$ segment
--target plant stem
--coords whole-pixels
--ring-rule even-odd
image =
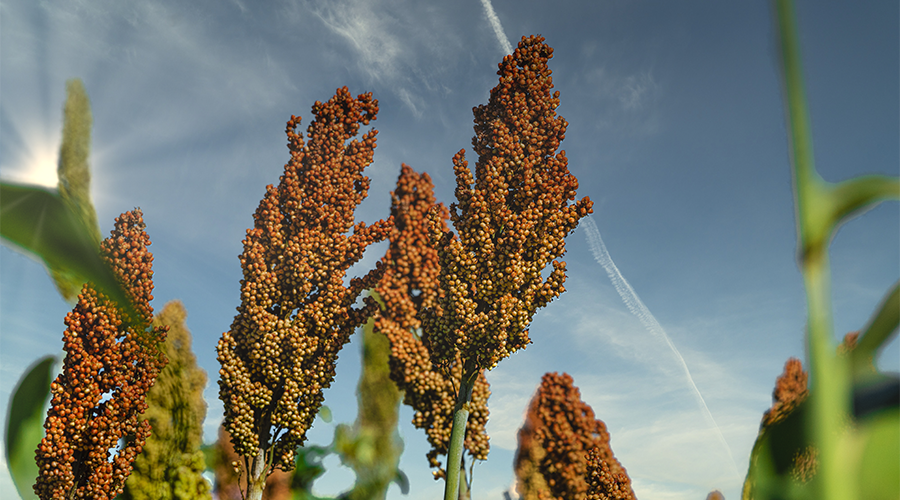
[[[265,458],[265,451],[261,448],[257,450],[257,455],[252,460],[251,470],[248,473],[248,488],[246,500],[262,500],[263,492],[265,488],[266,472],[267,466]]]
[[[856,492],[843,460],[840,446],[844,431],[841,421],[849,415],[850,399],[849,369],[847,359],[836,355],[831,312],[831,299],[828,248],[835,225],[843,217],[842,210],[851,210],[861,205],[857,199],[842,208],[848,196],[836,196],[834,187],[822,179],[815,170],[811,134],[804,90],[800,50],[793,5],[790,0],[779,0],[775,3],[781,47],[782,63],[796,202],[799,242],[799,260],[806,288],[808,304],[807,345],[812,379],[811,396],[812,410],[808,418],[815,444],[818,448],[819,463],[814,496],[823,500],[856,499]]]
[[[460,474],[466,429],[466,425],[469,414],[469,407],[478,371],[474,367],[467,363],[464,367],[460,383],[459,395],[456,403],[448,453],[447,470],[447,476],[445,486],[445,500],[459,500]]]
[[[464,457],[460,468],[459,481],[459,493],[458,500],[470,500],[471,496],[468,487],[467,478],[465,470],[465,466]]]

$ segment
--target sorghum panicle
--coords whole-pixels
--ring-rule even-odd
[[[431,178],[427,173],[419,174],[404,163],[395,191],[391,192],[392,202],[391,212],[395,225],[390,236],[390,246],[383,260],[385,273],[376,290],[384,302],[385,308],[376,314],[376,330],[387,335],[391,345],[390,363],[392,380],[404,393],[404,402],[415,410],[413,425],[424,430],[432,447],[427,456],[431,466],[437,468],[436,477],[444,476],[438,456],[447,455],[454,407],[460,382],[462,367],[459,361],[447,372],[434,368],[429,351],[419,336],[421,325],[418,315],[424,308],[438,307],[438,299],[442,292],[438,285],[439,265],[437,251],[430,242],[427,215],[434,206],[440,211],[442,228],[446,229],[446,209],[441,203],[436,205]],[[485,430],[488,415],[487,400],[490,394],[489,386],[482,371],[476,379],[465,441],[466,448],[473,458],[485,460],[489,449],[489,439]]]
[[[589,453],[587,460],[588,475],[587,479],[588,487],[587,500],[635,500],[635,496],[631,486],[631,480],[623,470],[618,472],[611,469],[608,461],[603,458],[604,453],[598,448],[592,448]]]
[[[139,318],[125,318],[114,303],[87,284],[82,289],[75,307],[65,318],[66,329],[63,335],[65,355],[62,372],[51,385],[52,400],[44,426],[46,433],[35,453],[40,473],[33,490],[42,499],[80,498],[101,500],[114,498],[121,493],[135,457],[140,452],[150,432],[150,424],[139,417],[147,408],[145,396],[167,360],[159,348],[166,336],[167,327],[149,328],[152,317],[152,255],[147,248],[150,244],[140,210],[136,209],[117,217],[112,235],[101,243],[101,253],[133,300]]]
[[[169,361],[160,373],[145,399],[148,407],[144,415],[151,424],[153,431],[146,441],[142,453],[135,458],[132,471],[118,500],[211,500],[210,487],[202,474],[206,467],[204,454],[201,450],[203,422],[205,418],[207,405],[203,397],[203,392],[207,382],[206,372],[198,367],[196,357],[191,349],[192,335],[186,325],[187,311],[180,301],[174,300],[167,303],[153,319],[153,326],[168,326],[167,338],[162,347]]]
[[[565,151],[556,152],[565,135],[567,122],[554,111],[559,106],[559,92],[552,92],[552,78],[547,63],[553,52],[540,36],[522,38],[516,50],[499,64],[499,84],[491,90],[489,103],[474,108],[475,124],[474,150],[479,156],[473,177],[462,150],[452,158],[457,181],[456,194],[457,202],[451,205],[451,217],[459,239],[442,228],[437,210],[430,214],[432,236],[437,244],[441,266],[440,285],[446,294],[439,300],[441,308],[430,309],[424,317],[425,338],[434,360],[443,365],[453,364],[459,351],[462,359],[478,368],[492,368],[501,359],[530,344],[528,328],[534,313],[564,291],[565,263],[556,259],[565,253],[565,237],[575,229],[580,219],[592,211],[592,202],[586,197],[574,203],[579,181],[568,171]],[[553,269],[545,281],[540,273],[552,262]]]
[[[773,405],[764,414],[761,426],[770,426],[782,420],[788,415],[802,402],[808,397],[808,374],[803,368],[800,360],[792,357],[785,362],[783,373],[777,378],[775,388],[773,392]]]
[[[544,498],[587,499],[589,477],[588,456],[593,450],[597,460],[604,462],[610,475],[627,477],[626,471],[614,456],[609,443],[610,438],[605,424],[595,417],[592,408],[581,400],[580,391],[574,386],[572,377],[567,374],[548,373],[543,376],[542,381],[527,410],[525,423],[519,433],[519,449],[517,453],[515,467],[520,497],[526,500]],[[617,479],[623,491],[631,492],[630,481]]]
[[[235,450],[244,457],[256,457],[259,450],[274,450],[273,467],[292,470],[296,448],[301,445],[323,401],[323,390],[332,384],[338,353],[357,326],[361,325],[372,310],[370,305],[360,308],[352,307],[363,290],[375,286],[382,273],[380,266],[362,278],[353,278],[347,288],[343,282],[347,269],[360,260],[367,246],[385,238],[392,224],[390,220],[367,226],[362,222],[354,225],[354,209],[367,195],[370,180],[361,172],[372,162],[377,130],[366,132],[360,141],[345,142],[376,117],[378,107],[370,92],[354,99],[344,86],[326,103],[316,102],[312,109],[315,119],[307,129],[308,143],[295,131],[301,119],[293,115],[285,127],[291,156],[277,187],[270,185],[254,216],[254,228],[248,230],[242,255],[241,303],[230,330],[224,333],[217,346],[218,358],[221,365],[219,387],[225,410],[224,425],[230,434]]]

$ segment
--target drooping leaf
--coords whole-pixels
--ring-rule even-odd
[[[408,495],[410,486],[408,477],[401,469],[397,469],[395,478],[393,480],[399,487],[403,495]]]
[[[31,366],[16,387],[11,398],[6,422],[5,447],[6,458],[11,476],[21,498],[28,500],[37,497],[32,488],[38,474],[38,469],[35,459],[35,451],[44,435],[43,427],[45,406],[49,397],[53,366],[56,361],[55,356],[46,356]]]
[[[98,244],[92,239],[90,231],[57,193],[39,187],[0,183],[0,236],[15,248],[41,259],[49,269],[55,269],[79,281],[76,288],[81,289],[81,284],[90,281],[103,293],[117,302],[128,316],[138,317],[130,300],[110,268],[100,257]]]
[[[860,337],[856,347],[852,352],[852,361],[855,374],[863,374],[873,367],[873,361],[877,355],[878,350],[886,344],[896,333],[900,324],[900,281],[898,281],[887,294]]]

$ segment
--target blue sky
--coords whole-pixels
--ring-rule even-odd
[[[545,371],[567,371],[611,433],[613,450],[633,478],[635,491],[643,499],[697,499],[718,488],[730,499],[738,499],[749,452],[776,378],[788,356],[803,357],[804,290],[796,264],[793,201],[772,19],[767,2],[564,1],[493,1],[493,20],[482,1],[420,2],[401,0],[136,2],[104,0],[81,2],[0,1],[0,178],[54,185],[66,79],[82,78],[93,108],[92,192],[104,235],[119,213],[141,206],[155,257],[155,309],[176,298],[185,303],[198,361],[209,372],[207,435],[212,436],[223,412],[217,397],[215,343],[231,323],[239,298],[241,240],[267,184],[276,183],[288,156],[283,126],[292,113],[310,121],[310,106],[346,84],[354,94],[373,91],[380,104],[375,162],[366,170],[373,184],[356,217],[369,223],[387,216],[401,161],[433,176],[439,201],[453,202],[452,154],[471,147],[473,106],[486,102],[505,48],[523,35],[542,34],[555,51],[550,66],[569,128],[563,146],[580,184],[578,195],[594,199],[593,220],[614,263],[659,325],[650,329],[626,307],[581,227],[568,239],[568,292],[534,317],[531,344],[487,374],[492,385],[489,460],[475,465],[474,499],[498,499],[511,482],[517,430],[531,396]],[[897,2],[797,2],[818,170],[832,182],[863,173],[897,174],[900,163],[900,39]],[[18,377],[38,356],[60,353],[65,305],[39,264],[4,247],[0,249],[0,414]],[[831,246],[836,336],[862,327],[887,288],[900,277],[900,219],[897,204],[888,202],[842,227]],[[401,465],[412,481],[411,499],[433,498],[442,489],[427,470],[425,435],[410,425],[412,412],[400,409],[405,449]],[[359,346],[355,341],[342,350],[336,382],[325,394],[337,422],[353,422]],[[353,476],[331,459],[319,492],[336,494]],[[886,370],[900,367],[900,349],[895,339],[879,361]],[[334,427],[318,421],[310,433],[311,443],[328,444]],[[360,274],[384,253],[384,245],[374,247],[355,270]],[[0,491],[11,491],[5,466],[0,474]],[[683,366],[666,341],[666,334],[685,362]],[[388,498],[403,498],[395,487]]]

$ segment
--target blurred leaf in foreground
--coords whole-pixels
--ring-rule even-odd
[[[56,358],[52,356],[46,356],[33,364],[19,382],[11,398],[6,421],[5,450],[8,468],[20,497],[27,500],[37,498],[31,487],[38,474],[38,468],[34,458],[34,452],[43,437],[44,408],[49,398],[52,371]]]
[[[100,291],[122,306],[129,317],[136,317],[133,305],[111,270],[99,255],[99,244],[92,239],[90,231],[58,194],[40,187],[0,183],[0,236],[15,248],[42,260],[50,270],[60,270],[66,275],[79,277],[78,281],[82,283],[89,281]]]

